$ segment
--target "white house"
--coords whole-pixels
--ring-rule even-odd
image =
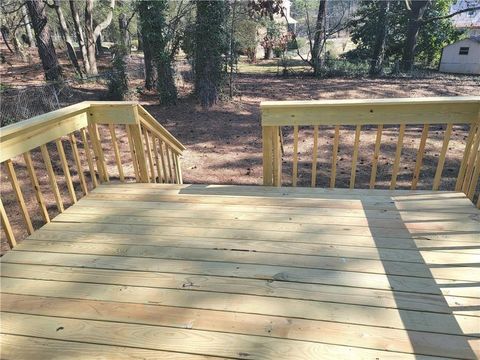
[[[480,74],[480,36],[472,37],[458,41],[443,48],[442,55],[440,62],[439,71],[451,73],[470,74]]]

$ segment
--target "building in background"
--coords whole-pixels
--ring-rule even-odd
[[[441,60],[440,59],[439,71],[448,73],[471,74],[480,74],[480,36],[460,40],[443,48]]]
[[[457,15],[452,18],[453,23],[456,28],[465,30],[467,36],[480,36],[480,10],[474,10],[466,12]],[[480,0],[458,0],[450,7],[450,13],[454,13],[463,9],[480,6]]]

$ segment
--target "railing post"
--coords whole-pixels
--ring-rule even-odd
[[[108,174],[106,166],[105,161],[103,150],[101,145],[101,141],[98,130],[97,125],[92,118],[93,114],[90,109],[87,113],[88,123],[88,131],[91,141],[94,154],[96,159],[97,169],[98,169],[100,182],[108,182],[109,180]]]
[[[262,129],[263,151],[263,185],[268,186],[281,186],[282,162],[282,148],[280,128],[279,126],[263,126]]]
[[[139,172],[140,182],[145,183],[149,183],[149,178],[146,159],[145,154],[145,150],[144,145],[142,140],[141,131],[140,118],[138,112],[138,108],[134,106],[134,114],[136,122],[137,123],[128,125],[130,130],[133,141],[133,143],[135,150],[135,154],[137,158],[139,168]]]
[[[273,133],[274,127],[266,126],[262,126],[262,131],[263,153],[263,185],[268,186],[273,186]]]

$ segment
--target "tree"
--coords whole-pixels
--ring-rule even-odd
[[[174,72],[172,67],[172,63],[177,52],[179,45],[168,28],[167,17],[169,6],[169,2],[164,0],[157,0],[153,1],[143,1],[139,2],[138,7],[143,39],[143,43],[146,68],[151,65],[150,61],[154,62],[157,75],[156,84],[157,90],[162,104],[174,104],[177,100],[177,91],[174,79]],[[149,68],[146,85],[151,86],[153,74]]]
[[[314,36],[314,40],[312,54],[312,63],[315,77],[319,75],[322,67],[322,58],[321,54],[325,44],[327,36],[326,35],[326,18],[327,0],[320,0]]]
[[[26,3],[29,15],[32,22],[32,26],[34,30],[39,56],[41,60],[46,80],[49,81],[62,81],[62,72],[58,60],[51,36],[50,29],[45,9],[46,5],[42,0],[28,0]]]
[[[91,72],[90,68],[90,64],[88,60],[88,56],[86,48],[84,35],[83,30],[81,26],[80,19],[78,12],[75,6],[75,0],[69,0],[69,3],[73,21],[77,41],[81,51],[81,56],[85,73],[90,74]]]
[[[93,11],[94,5],[94,0],[86,0],[85,11],[85,24],[86,46],[87,57],[90,68],[89,75],[94,75],[98,74],[96,59],[96,45],[100,35],[102,31],[106,29],[110,24],[112,20],[113,16],[113,12],[115,5],[115,0],[110,0],[109,6],[109,10],[106,17],[103,22],[100,23],[94,27]]]
[[[383,1],[362,1],[354,19],[350,21],[351,39],[357,45],[355,49],[348,52],[345,57],[352,60],[363,60],[371,63],[378,61],[377,40],[381,39],[382,32],[385,28],[385,40],[383,61],[396,62],[402,62],[402,66],[413,64],[414,60],[421,61],[430,66],[440,59],[442,47],[457,40],[461,36],[462,32],[454,28],[449,16],[450,0],[438,0],[431,2],[425,10],[418,33],[415,40],[414,59],[405,60],[405,52],[411,54],[411,50],[406,51],[406,43],[413,40],[407,40],[408,29],[411,15],[409,14],[410,10],[406,7],[404,1],[390,1],[385,20],[387,25],[383,24],[383,19],[380,13]]]
[[[371,58],[369,73],[371,75],[377,75],[383,73],[383,62],[385,54],[385,50],[386,40],[388,28],[388,14],[390,6],[390,1],[381,1],[379,6],[378,21],[378,31],[376,36],[372,59]]]
[[[52,5],[47,3],[50,7],[54,8],[58,18],[59,22],[59,30],[62,38],[66,46],[68,57],[76,72],[81,76],[82,74],[75,51],[73,42],[70,36],[66,21],[61,6],[61,0],[54,0]]]
[[[417,45],[417,40],[418,36],[422,23],[423,16],[427,7],[430,3],[430,0],[417,0],[415,1],[411,1],[410,8],[408,12],[408,21],[405,45],[401,64],[402,70],[407,71],[411,71],[413,68],[415,56],[415,52]]]
[[[197,13],[195,31],[194,69],[195,75],[195,91],[202,106],[207,107],[211,106],[217,102],[221,91],[225,73],[224,68],[223,57],[228,47],[227,43],[226,18],[226,5],[224,1],[216,1],[196,1],[196,7]]]

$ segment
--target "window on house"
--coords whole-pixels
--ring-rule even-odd
[[[459,55],[468,55],[469,51],[469,47],[460,47],[459,51]]]

